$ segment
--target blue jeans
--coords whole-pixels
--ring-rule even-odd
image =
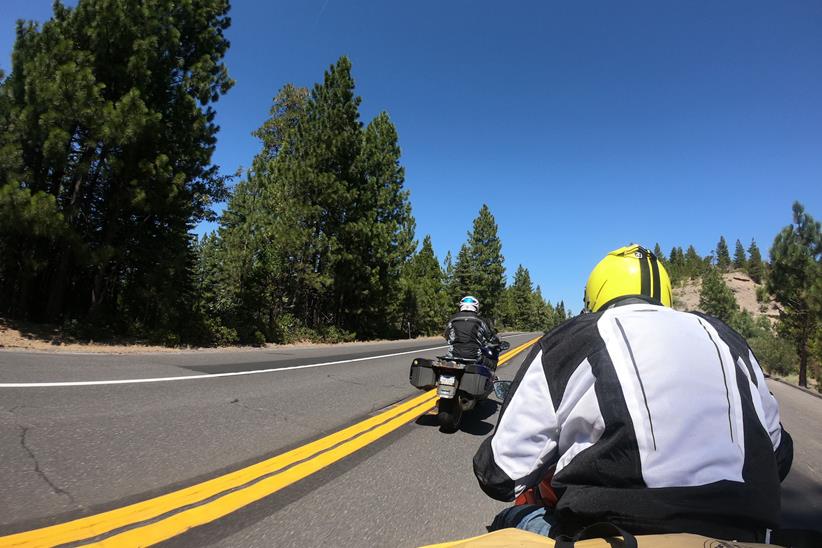
[[[534,505],[522,505],[507,508],[499,513],[494,519],[493,523],[488,529],[491,531],[507,528],[516,528],[539,534],[543,536],[549,537],[551,528],[554,523],[553,514],[545,507]]]

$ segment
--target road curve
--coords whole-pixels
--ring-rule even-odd
[[[271,370],[267,373],[175,382],[79,386],[0,388],[0,430],[5,441],[0,448],[0,482],[2,486],[0,535],[23,531],[104,511],[151,497],[210,478],[305,444],[416,393],[408,383],[408,365],[415,355],[432,356],[443,350],[438,340],[267,350],[251,353],[120,356],[65,355],[0,352],[1,383],[74,382],[178,377]],[[514,346],[534,337],[515,334],[508,339]],[[325,367],[302,368],[315,363]]]
[[[255,353],[230,356],[144,356],[111,364],[85,356],[38,372],[38,361],[12,360],[17,366],[7,366],[8,355],[0,353],[0,382],[36,382],[43,379],[59,382],[194,375],[268,369],[283,371],[215,379],[148,384],[12,389],[0,389],[0,430],[5,441],[0,448],[0,504],[3,508],[0,534],[23,531],[121,506],[204,481],[298,447],[380,413],[397,402],[418,394],[407,383],[407,368],[416,353],[302,369],[285,369],[310,363],[343,361],[412,350],[407,341],[377,345],[295,350],[264,356]],[[166,541],[171,546],[412,546],[481,534],[495,513],[505,506],[482,495],[471,470],[471,456],[496,422],[496,404],[487,401],[453,434],[440,433],[432,415],[425,415],[390,432],[344,458],[226,516]],[[822,423],[822,400],[783,384],[769,383],[781,406],[783,422],[795,439],[796,453],[793,469],[783,487],[783,510],[786,526],[817,527],[822,515],[822,447],[818,425]],[[523,352],[499,370],[501,378],[512,378],[527,353]],[[510,336],[512,347],[531,339],[534,334]],[[433,346],[430,340],[417,342],[421,348]],[[434,356],[436,349],[420,353]]]

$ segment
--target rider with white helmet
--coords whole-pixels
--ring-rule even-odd
[[[460,311],[451,317],[445,329],[444,336],[447,340],[449,345],[449,356],[466,359],[472,359],[496,369],[496,360],[489,358],[483,354],[482,348],[489,348],[499,345],[499,339],[490,321],[479,316],[480,303],[476,297],[468,295],[462,298],[459,303]]]

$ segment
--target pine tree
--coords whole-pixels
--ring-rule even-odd
[[[213,281],[209,291],[200,296],[201,308],[210,311],[205,321],[211,332],[206,338],[218,343],[241,342],[282,341],[288,338],[279,320],[285,313],[293,313],[294,276],[287,266],[288,259],[282,248],[283,228],[277,221],[282,212],[283,194],[272,174],[283,160],[277,158],[284,149],[294,153],[294,142],[286,143],[286,135],[293,137],[308,104],[308,92],[287,84],[274,99],[270,117],[254,134],[261,139],[262,149],[256,156],[246,179],[236,185],[221,218],[218,234],[202,248],[217,257],[207,264],[216,271],[210,275]]]
[[[509,296],[512,316],[514,322],[513,327],[518,330],[529,331],[537,328],[538,322],[538,312],[537,303],[534,298],[534,291],[529,271],[521,265],[519,265],[514,277],[514,281],[510,289]]]
[[[696,251],[693,245],[689,245],[687,250],[684,255],[683,265],[684,277],[690,278],[694,278],[701,275],[705,267],[705,262]]]
[[[501,242],[497,233],[498,228],[488,206],[484,204],[473,224],[473,229],[468,238],[468,256],[474,273],[476,288],[474,292],[481,304],[483,315],[493,320],[496,315],[497,304],[505,287],[505,276],[504,259],[501,253]]]
[[[455,307],[462,297],[469,295],[479,298],[478,285],[478,276],[474,264],[471,259],[470,250],[466,242],[461,247],[453,268],[452,283],[450,289],[449,300]],[[485,303],[480,298],[481,307],[485,307]]]
[[[406,264],[415,247],[414,224],[404,180],[396,129],[386,114],[379,114],[363,129],[359,119],[360,98],[355,95],[350,61],[343,56],[325,72],[323,80],[308,93],[288,84],[275,96],[270,117],[255,134],[263,141],[247,180],[238,185],[222,219],[219,248],[227,260],[218,268],[224,269],[225,294],[232,297],[236,309],[224,320],[236,326],[241,339],[287,340],[289,331],[309,328],[318,336],[339,338],[386,336],[394,334],[408,316],[408,306],[397,304],[410,295],[417,297],[417,286],[402,285]],[[424,320],[420,329],[429,329]]]
[[[822,227],[807,213],[799,202],[794,202],[793,207],[793,224],[786,227],[777,235],[770,250],[771,268],[767,284],[768,290],[782,306],[780,313],[780,331],[789,337],[795,345],[799,360],[799,385],[807,387],[807,366],[809,358],[809,344],[816,335],[816,331],[822,316],[822,309],[816,307],[815,289],[822,274]]]
[[[723,235],[721,236],[716,248],[716,267],[722,272],[728,271],[731,263],[728,247]]]
[[[700,293],[700,308],[707,313],[720,319],[727,323],[731,321],[738,309],[735,297],[732,291],[725,283],[717,269],[713,268],[707,268],[702,276],[702,287]]]
[[[656,242],[653,252],[657,259],[663,262],[663,263],[667,262],[667,260],[658,242],[657,244]]]
[[[82,0],[72,9],[55,2],[53,18],[42,25],[18,23],[11,74],[0,83],[0,184],[30,190],[32,201],[43,194],[51,195],[65,225],[58,238],[51,239],[46,263],[35,270],[0,278],[0,294],[10,294],[33,318],[54,320],[64,317],[94,318],[121,331],[129,330],[162,338],[174,329],[183,330],[193,309],[188,306],[193,283],[194,245],[189,229],[202,219],[213,218],[211,203],[225,198],[225,179],[211,162],[217,131],[212,104],[233,85],[222,60],[229,46],[224,34],[230,23],[228,0],[121,2]],[[38,257],[41,241],[17,242]],[[27,283],[39,286],[38,292],[26,291]]]
[[[753,238],[748,249],[748,254],[749,258],[747,264],[746,271],[753,281],[757,283],[762,283],[764,276],[764,267],[760,251],[754,239]]]
[[[565,308],[564,301],[560,301],[555,308],[555,316],[554,325],[558,325],[568,319],[568,316]]]
[[[406,263],[402,277],[403,297],[402,326],[409,328],[412,334],[420,334],[431,335],[438,333],[442,328],[448,317],[446,293],[444,283],[444,274],[434,253],[430,235],[426,235],[424,239],[420,250]]]
[[[733,265],[734,269],[739,270],[743,270],[747,264],[747,260],[744,248],[739,239],[737,238],[735,246],[735,252],[733,261]]]
[[[450,250],[448,250],[443,261],[444,282],[445,288],[446,298],[449,307],[454,306],[456,302],[453,300],[453,296],[458,292],[455,281],[455,268]]]
[[[535,288],[534,297],[537,304],[537,313],[538,311],[536,330],[549,331],[555,326],[555,312],[553,307],[550,302],[544,299],[539,285]]]
[[[685,276],[684,271],[684,254],[681,248],[676,246],[671,249],[668,261],[666,265],[672,284],[675,285]]]
[[[339,313],[341,320],[340,324],[362,336],[370,337],[383,334],[386,325],[391,323],[388,303],[394,302],[400,293],[399,282],[402,267],[417,245],[414,239],[415,223],[411,210],[408,191],[404,189],[404,170],[401,166],[397,132],[386,113],[381,113],[370,122],[363,132],[362,146],[354,167],[355,174],[352,192],[356,198],[341,229],[340,241],[344,251],[335,271],[335,291],[344,304]],[[353,262],[347,262],[348,257],[353,257]]]

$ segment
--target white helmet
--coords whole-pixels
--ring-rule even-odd
[[[472,296],[466,296],[461,299],[460,304],[460,311],[471,311],[477,313],[479,310],[479,300]]]

